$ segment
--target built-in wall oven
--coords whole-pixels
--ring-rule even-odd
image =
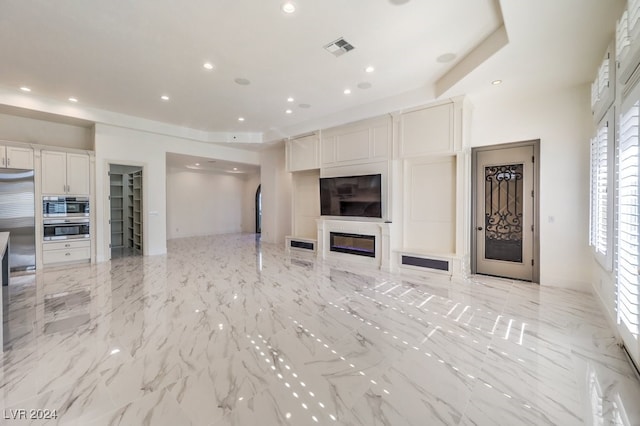
[[[44,230],[43,239],[47,241],[78,239],[90,238],[90,218],[74,217],[72,218],[44,218],[43,223]]]
[[[90,213],[89,201],[89,197],[61,197],[45,196],[43,199],[43,218],[68,217],[89,217]]]

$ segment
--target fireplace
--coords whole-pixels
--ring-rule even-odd
[[[374,258],[376,257],[375,242],[375,236],[348,233],[330,232],[330,251],[345,253]]]

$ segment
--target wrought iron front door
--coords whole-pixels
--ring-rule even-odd
[[[477,155],[476,196],[476,239],[477,243],[476,258],[476,273],[533,281],[533,225],[534,212],[533,171],[533,146],[524,147],[479,151]]]

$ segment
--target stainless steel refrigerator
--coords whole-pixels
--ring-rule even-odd
[[[0,232],[10,232],[10,251],[9,262],[11,271],[35,270],[35,211],[34,188],[34,170],[8,169],[0,169]]]

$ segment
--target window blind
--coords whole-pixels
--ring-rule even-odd
[[[623,63],[628,53],[630,46],[630,41],[628,27],[628,13],[629,12],[625,11],[617,22],[616,25],[616,58],[618,62]]]
[[[618,183],[617,200],[618,212],[617,217],[618,239],[618,246],[616,259],[617,309],[618,322],[624,325],[637,340],[640,326],[640,287],[639,274],[640,258],[639,233],[638,178],[640,166],[639,133],[640,100],[620,116],[620,128],[617,155],[617,177]]]
[[[608,232],[609,205],[608,190],[609,181],[608,177],[609,171],[608,145],[609,145],[608,123],[606,122],[599,127],[595,137],[592,139],[591,148],[591,228],[590,242],[595,251],[605,257],[609,254],[608,241],[609,237]]]

